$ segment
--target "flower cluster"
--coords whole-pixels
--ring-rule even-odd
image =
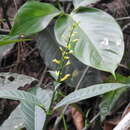
[[[74,23],[71,28],[69,32],[69,34],[68,38],[65,38],[64,34],[62,37],[64,38],[64,39],[66,43],[66,47],[65,48],[61,47],[59,47],[59,51],[60,50],[62,55],[61,58],[62,59],[53,59],[53,60],[52,62],[56,64],[58,64],[58,66],[59,66],[57,71],[55,72],[58,78],[57,77],[57,82],[62,82],[66,80],[71,76],[70,74],[66,74],[63,76],[62,77],[63,73],[63,69],[67,66],[71,64],[70,58],[70,54],[72,54],[74,50],[75,44],[80,40],[76,38],[75,39],[75,34],[76,36],[77,32],[75,32],[75,27],[76,29],[79,23]]]

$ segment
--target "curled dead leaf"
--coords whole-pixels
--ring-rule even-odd
[[[71,106],[70,111],[72,116],[73,122],[76,128],[76,130],[82,130],[84,127],[84,118],[82,113],[80,109],[76,106]]]

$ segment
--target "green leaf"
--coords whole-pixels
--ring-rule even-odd
[[[86,6],[97,2],[97,1],[101,1],[99,0],[73,0],[73,3],[76,9],[77,8],[82,6]]]
[[[111,83],[129,83],[126,81],[130,78],[128,77],[126,77],[120,74],[116,73],[116,80],[111,74],[105,81],[107,84],[108,82]]]
[[[17,100],[29,103],[35,104],[39,105],[37,104],[41,104],[40,103],[36,97],[28,92],[23,91],[19,90],[0,90],[0,98],[8,99]]]
[[[44,29],[50,22],[54,17],[60,14],[60,11],[54,7],[54,6],[47,3],[43,3],[35,1],[28,1],[30,2],[26,2],[19,10],[16,16],[15,15],[14,24],[11,30],[10,34],[11,36],[26,35],[26,36],[32,34],[36,33]]]
[[[39,88],[37,91],[37,97],[38,99],[43,105],[46,109],[46,111],[48,111],[50,107],[52,99],[53,92],[51,90],[47,89],[43,89]],[[35,130],[42,130],[42,129],[44,126],[44,124],[46,120],[46,114],[39,106],[36,110],[35,115]]]
[[[121,89],[107,93],[108,94],[103,95],[103,97],[102,101],[99,106],[100,110],[100,114],[102,122],[105,118],[106,118],[106,116],[110,114],[114,107],[115,108],[117,105],[118,100],[122,97],[123,93],[128,89],[124,88],[121,88]]]
[[[4,123],[0,126],[0,130],[19,130],[20,128],[24,128],[25,126],[24,127],[24,122],[23,117],[22,119],[23,114],[21,110],[20,105],[10,114],[10,115],[8,119],[4,121]],[[19,129],[16,129],[17,128]]]
[[[21,108],[22,109],[24,116],[24,122],[27,129],[32,130],[42,130],[43,127],[46,119],[46,114],[43,110],[43,109],[38,106],[37,106],[34,104],[30,104],[23,102],[22,101]],[[37,97],[37,98],[41,103],[41,104],[45,106],[46,110],[48,110],[50,106],[51,102],[52,95],[52,91],[51,90],[47,90],[46,88],[46,90],[39,88],[33,88],[33,91],[31,91],[32,94]]]
[[[71,104],[82,100],[94,97],[108,92],[121,88],[128,86],[129,86],[128,84],[114,83],[107,83],[105,84],[99,84],[87,87],[87,88],[80,89],[75,91],[71,93],[60,101],[56,106],[55,109],[65,105],[67,104]]]
[[[60,17],[57,21],[55,28],[55,33],[57,40],[62,46],[66,46],[66,41],[67,39],[73,24],[78,22],[79,23],[77,27],[74,31],[78,33],[73,36],[72,40],[75,39],[79,39],[77,43],[73,46],[75,46],[73,51],[74,51],[73,55],[80,61],[85,64],[94,68],[105,71],[110,72],[114,74],[116,69],[122,58],[124,51],[124,47],[123,36],[121,30],[119,26],[113,18],[108,14],[98,9],[92,8],[80,8],[77,12],[73,12],[69,15],[64,15]]]

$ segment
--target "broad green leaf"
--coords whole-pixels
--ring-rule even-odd
[[[41,32],[37,34],[36,39],[37,43],[36,46],[39,50],[40,54],[44,61],[44,62],[47,66],[49,68],[54,71],[55,70],[57,69],[57,65],[52,62],[52,60],[56,58],[59,59],[61,58],[61,53],[59,49],[59,46],[54,35],[54,30],[53,26],[48,26],[46,29]],[[67,85],[69,85],[71,87],[75,87],[77,84],[80,78],[86,67],[87,66],[77,60],[74,56],[71,55],[70,60],[71,60],[71,64],[68,66],[64,68],[64,73],[69,73],[73,75],[69,78],[69,79],[65,81]],[[91,68],[88,71],[88,72],[84,78],[80,86],[82,88],[91,85],[99,83],[102,83],[102,78],[101,80],[100,72],[98,70]]]
[[[23,117],[22,119],[23,114],[20,108],[20,104],[10,115],[8,119],[4,121],[4,123],[0,126],[0,130],[16,130],[22,128],[26,127],[24,126],[24,122]]]
[[[94,97],[108,92],[113,91],[117,89],[129,86],[129,84],[113,83],[107,83],[105,84],[99,84],[87,87],[87,88],[80,89],[75,91],[71,93],[60,101],[56,106],[55,109],[58,108],[67,104],[71,104],[82,100]]]
[[[43,3],[35,1],[29,1],[25,3],[19,10],[16,16],[15,15],[14,24],[11,30],[10,35],[10,36],[27,35],[25,36],[39,32],[45,28],[46,28],[46,27],[54,17],[60,14],[60,11],[54,7],[54,6],[47,3]]]
[[[37,105],[24,102],[22,102],[21,105],[21,109],[23,113],[23,115],[24,123],[27,129],[32,130],[43,130],[41,129],[45,126],[44,125],[46,118],[46,114],[43,109],[42,109],[38,106]],[[45,106],[46,110],[48,110],[50,106],[51,102],[52,95],[52,91],[51,90],[47,90],[46,88],[46,90],[39,88],[35,88],[34,87],[33,92],[31,92],[33,95],[37,97],[37,98],[41,103],[41,104]]]
[[[53,93],[51,90],[47,89],[38,89],[37,92],[37,97],[38,99],[43,105],[46,109],[48,111],[50,107],[52,99]],[[40,108],[36,108],[35,117],[35,130],[42,130],[42,129],[44,126],[44,124],[46,120],[46,113]]]
[[[35,110],[36,105],[34,104],[22,102],[20,108],[22,112],[22,117],[24,124],[26,128],[27,129],[31,130],[35,130],[35,112],[36,108]]]
[[[102,122],[106,117],[106,116],[110,114],[113,109],[113,108],[117,107],[117,103],[123,95],[124,98],[123,93],[126,92],[127,88],[123,88],[121,89],[107,93],[108,94],[103,95],[102,101],[99,106],[100,110],[100,114]]]
[[[123,36],[121,30],[119,26],[113,18],[108,14],[98,9],[92,8],[81,8],[76,11],[78,12],[73,12],[69,15],[64,15],[60,17],[57,21],[55,28],[55,33],[58,43],[62,45],[62,46],[66,46],[66,41],[68,40],[70,32],[71,29],[73,24],[78,23],[79,23],[77,27],[78,28],[75,28],[74,32],[78,32],[72,37],[72,41],[75,39],[79,39],[77,43],[76,44],[72,43],[74,47],[73,48],[74,53],[73,54],[78,60],[87,65],[103,71],[112,72],[110,73],[114,74],[116,69],[122,58],[124,51],[124,47]]]
[[[90,4],[96,3],[97,1],[101,1],[99,0],[73,0],[73,3],[76,9],[77,8],[82,6],[86,6]]]
[[[37,104],[41,104],[40,103],[36,97],[28,92],[23,91],[19,90],[0,90],[0,98],[9,99],[22,101],[28,103],[35,104],[39,105]]]

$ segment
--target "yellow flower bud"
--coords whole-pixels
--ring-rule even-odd
[[[63,78],[60,79],[60,82],[62,82],[66,80],[70,77],[70,74],[66,74]]]
[[[71,49],[71,44],[69,44],[65,47],[68,49]]]
[[[59,47],[60,51],[63,52],[63,48],[61,47]]]
[[[80,40],[78,39],[74,39],[73,42],[76,43]]]
[[[51,61],[57,64],[60,64],[60,60],[54,59]]]
[[[70,59],[70,57],[66,56],[64,56],[65,61],[66,60]]]
[[[57,71],[55,72],[58,77],[60,73],[60,72],[61,71]]]

